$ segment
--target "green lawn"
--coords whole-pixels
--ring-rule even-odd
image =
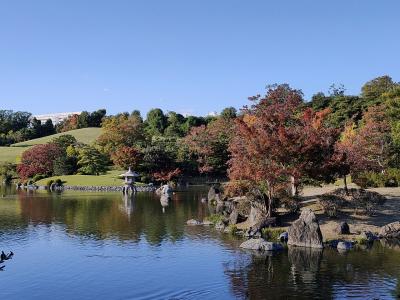
[[[18,161],[17,160],[27,148],[21,147],[0,147],[0,163],[5,162],[15,163]]]
[[[46,185],[47,182],[52,179],[52,180],[61,179],[64,183],[64,185],[73,186],[121,186],[123,183],[123,179],[118,176],[127,171],[117,170],[112,170],[103,175],[96,176],[92,175],[76,175],[56,176],[49,178],[43,179],[35,183],[38,185]],[[140,183],[137,184],[140,185]]]
[[[101,133],[101,128],[85,128],[81,129],[73,130],[72,131],[56,134],[41,138],[29,140],[24,142],[14,144],[9,147],[0,147],[0,163],[5,162],[16,163],[24,151],[28,149],[31,146],[39,144],[45,144],[49,142],[56,137],[67,134],[73,135],[77,140],[79,142],[87,144],[94,142]]]
[[[81,128],[83,129],[79,129],[61,133],[48,136],[36,139],[34,139],[23,142],[17,143],[10,146],[15,147],[26,147],[39,144],[45,144],[49,142],[56,137],[58,137],[62,135],[67,135],[65,134],[73,135],[77,140],[79,142],[87,144],[91,144],[93,142],[98,138],[101,133],[101,128]]]

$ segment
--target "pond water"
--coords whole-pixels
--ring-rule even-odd
[[[207,191],[199,189],[176,193],[167,206],[161,204],[159,198],[149,193],[142,193],[133,198],[126,198],[116,193],[77,193],[49,194],[45,192],[28,193],[2,187],[0,198],[0,250],[15,252],[14,259],[6,261],[4,271],[0,272],[0,299],[242,299],[319,298],[323,299],[352,297],[363,299],[390,299],[400,296],[400,251],[377,242],[370,249],[356,250],[343,254],[331,249],[322,251],[294,248],[272,255],[263,255],[244,251],[237,248],[241,241],[226,234],[222,234],[210,228],[185,226],[186,221],[191,218],[202,219],[210,213],[210,208],[199,200]]]

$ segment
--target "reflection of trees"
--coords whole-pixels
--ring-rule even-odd
[[[376,286],[376,282],[387,282],[390,278],[395,284],[400,275],[400,258],[395,251],[384,248],[377,242],[369,251],[363,250],[353,250],[345,254],[340,254],[332,249],[318,250],[296,247],[291,248],[286,252],[274,255],[258,254],[252,253],[248,255],[240,254],[233,262],[225,266],[225,272],[230,278],[233,291],[237,296],[253,299],[261,299],[267,296],[272,299],[293,297],[306,299],[317,298],[329,299],[337,295],[339,286],[341,295],[346,296],[355,292],[353,284],[357,284],[358,292],[365,296],[370,295],[378,296],[382,287],[387,294],[387,285]],[[398,282],[397,287],[391,292],[396,296],[400,288]]]
[[[160,243],[165,239],[176,240],[182,238],[184,231],[184,225],[188,219],[193,218],[202,219],[207,213],[207,208],[198,201],[199,197],[197,191],[177,193],[168,203],[168,209],[162,212],[163,203],[160,202],[160,198],[150,193],[137,193],[134,198],[124,198],[121,194],[71,193],[62,194],[37,192],[32,195],[22,191],[18,196],[21,216],[23,221],[28,224],[50,224],[57,223],[65,226],[68,233],[83,236],[92,236],[98,239],[111,238],[136,241],[143,237],[150,243],[156,245]]]

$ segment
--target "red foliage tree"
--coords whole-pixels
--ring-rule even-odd
[[[141,158],[141,154],[139,150],[137,148],[133,147],[126,146],[122,146],[112,153],[111,158],[114,164],[122,168],[127,169],[130,167],[132,168],[136,168],[137,167],[139,163]]]
[[[213,121],[206,126],[204,125],[192,128],[189,134],[185,137],[184,142],[189,148],[190,153],[195,156],[198,164],[198,169],[200,173],[204,173],[225,174],[227,167],[227,162],[229,158],[228,146],[232,136],[232,130],[234,123],[234,119],[220,117]]]
[[[55,144],[49,143],[50,144],[37,145],[27,150],[23,153],[21,159],[21,163],[17,167],[17,171],[21,179],[25,180],[37,174],[41,174],[50,176],[53,171],[53,166],[54,160],[60,157],[64,154],[61,148]]]
[[[64,120],[59,124],[57,126],[57,131],[60,132],[65,132],[73,130],[78,129],[78,125],[79,115],[75,114],[73,114]]]
[[[388,156],[390,137],[390,126],[388,122],[384,105],[370,107],[363,117],[360,128],[356,129],[354,124],[347,125],[341,137],[336,146],[335,159],[341,161],[342,165],[347,166],[346,171],[354,176],[364,171],[384,172],[388,162]]]
[[[154,179],[159,182],[166,182],[171,181],[171,180],[176,178],[182,173],[180,169],[178,168],[177,168],[173,170],[162,170],[158,172],[156,172],[152,174]]]
[[[123,146],[130,146],[128,147],[136,146],[144,141],[144,133],[143,124],[141,120],[136,116],[128,116],[123,114],[112,117],[107,118],[103,121],[102,125],[103,133],[98,137],[97,143],[103,148],[104,152],[110,154],[114,152],[119,148]]]
[[[291,89],[286,85],[270,86],[265,97],[257,96],[250,98],[255,103],[249,108],[245,107],[243,116],[237,119],[233,138],[230,144],[231,157],[230,162],[229,175],[231,180],[249,180],[266,192],[268,197],[267,207],[269,217],[272,213],[273,199],[276,194],[276,190],[283,186],[287,186],[290,178],[293,193],[295,193],[302,177],[320,176],[318,171],[323,170],[333,153],[337,131],[324,126],[324,119],[328,111],[316,113],[310,109],[302,110],[302,95],[300,91]]]

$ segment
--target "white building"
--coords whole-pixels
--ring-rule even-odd
[[[39,115],[34,115],[33,118],[35,118],[43,123],[45,123],[50,118],[55,126],[57,124],[64,120],[70,116],[75,115],[79,115],[83,112],[66,112],[62,113],[54,113]]]

